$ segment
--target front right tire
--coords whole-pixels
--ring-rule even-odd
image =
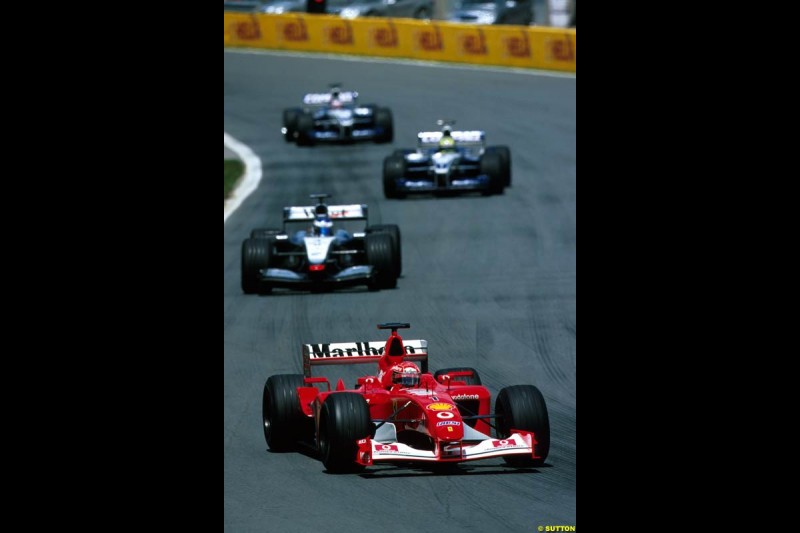
[[[345,473],[363,470],[363,466],[355,462],[358,448],[357,441],[371,435],[371,422],[369,409],[363,396],[356,393],[338,392],[330,394],[325,400],[320,411],[319,436],[319,448],[321,460],[328,471],[332,473]]]
[[[484,195],[503,194],[504,180],[502,172],[502,161],[500,155],[496,153],[492,153],[486,152],[481,158],[480,163],[481,173],[488,176],[489,183]]]
[[[382,233],[368,233],[365,237],[365,248],[367,264],[372,265],[376,272],[371,289],[388,289],[396,287],[398,274],[396,270],[397,261],[394,256],[394,243],[390,234],[381,232]]]
[[[383,176],[383,182],[384,194],[387,199],[402,198],[403,194],[399,190],[397,184],[397,180],[404,178],[405,172],[405,160],[403,156],[399,155],[392,155],[384,159]]]
[[[501,167],[501,174],[503,178],[503,183],[504,187],[511,187],[511,154],[510,150],[507,146],[499,145],[501,146],[488,147],[486,150],[487,153],[495,153],[500,157]]]
[[[393,240],[393,251],[395,263],[395,270],[399,277],[402,273],[402,255],[401,238],[399,226],[395,224],[381,224],[379,225],[375,225],[367,228],[367,233],[376,233],[383,232],[389,234]]]
[[[263,286],[261,280],[260,270],[268,267],[271,259],[271,250],[272,242],[267,239],[255,238],[257,239],[250,238],[243,241],[241,251],[241,288],[245,294],[253,294],[263,290],[268,292],[269,288]]]
[[[375,141],[379,143],[387,143],[392,142],[394,137],[393,118],[390,108],[377,108],[375,111],[375,123],[376,127],[381,128],[383,131],[382,135]]]
[[[283,121],[284,127],[287,130],[284,136],[284,138],[287,143],[295,141],[295,134],[297,130],[297,123],[298,117],[301,112],[299,109],[285,109],[283,113]]]
[[[312,116],[308,113],[302,112],[304,113],[299,114],[297,120],[296,142],[298,146],[309,146],[313,145],[313,139],[314,121]]]

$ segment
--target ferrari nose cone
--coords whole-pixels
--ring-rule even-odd
[[[460,415],[455,405],[447,402],[438,402],[429,404],[426,409],[429,411],[428,415],[432,420],[432,424],[434,432],[437,438],[443,440],[463,440],[463,423]]]
[[[435,430],[437,438],[441,440],[462,440],[464,432],[463,429],[463,422],[459,420],[440,420],[435,423]]]

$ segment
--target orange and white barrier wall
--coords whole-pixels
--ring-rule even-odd
[[[228,46],[404,58],[555,70],[576,72],[576,29],[517,26],[477,26],[434,21],[425,22],[408,19],[374,18],[344,19],[337,16],[299,14],[273,15],[224,12],[224,45]]]

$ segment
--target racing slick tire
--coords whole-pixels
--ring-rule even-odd
[[[401,156],[393,155],[384,159],[383,178],[383,182],[384,194],[387,199],[402,198],[404,195],[398,191],[396,180],[404,178],[405,172],[405,159]]]
[[[399,226],[394,224],[384,224],[380,225],[375,225],[367,228],[367,233],[377,233],[382,232],[387,233],[393,238],[393,249],[394,257],[396,262],[395,267],[398,276],[402,275],[402,259],[401,238]]]
[[[263,284],[260,280],[259,270],[268,267],[270,263],[272,242],[266,239],[253,238],[243,240],[241,251],[241,288],[245,294],[253,294],[257,292],[269,292],[269,288]]]
[[[313,140],[312,136],[314,127],[314,121],[312,116],[308,113],[304,112],[298,115],[297,122],[296,141],[298,146],[309,146],[313,144]]]
[[[397,261],[394,255],[394,243],[390,234],[381,232],[382,233],[370,233],[365,236],[365,248],[367,264],[372,265],[377,272],[372,283],[369,287],[372,290],[396,288],[398,274],[396,270]]]
[[[339,392],[330,394],[323,403],[320,414],[319,427],[319,448],[321,460],[328,472],[335,473],[353,472],[363,470],[363,466],[355,462],[358,448],[357,441],[371,435],[371,422],[369,408],[363,396],[357,393]]]
[[[511,156],[510,149],[506,146],[500,146],[488,147],[485,153],[495,153],[500,156],[504,187],[511,187]]]
[[[462,381],[467,385],[482,385],[482,382],[478,372],[474,368],[466,367],[454,367],[450,368],[440,369],[434,373],[434,378],[441,383],[439,379],[440,376],[453,372],[470,371],[474,374],[471,376],[460,376],[453,378],[458,381]]]
[[[376,138],[376,143],[388,143],[393,141],[394,134],[393,125],[393,117],[390,108],[377,108],[375,111],[375,123],[376,127],[382,129],[383,133],[380,137]]]
[[[283,232],[279,229],[269,229],[259,228],[251,231],[250,236],[251,239],[267,239]]]
[[[270,451],[289,451],[295,449],[298,441],[311,441],[313,436],[313,420],[305,416],[301,410],[297,391],[297,387],[304,386],[303,374],[282,374],[269,377],[264,386],[262,398],[262,421],[265,439]]]
[[[297,122],[299,114],[303,112],[302,111],[293,107],[292,109],[285,109],[283,113],[283,125],[287,132],[283,135],[286,142],[294,142],[297,129]]]
[[[480,160],[481,173],[489,176],[489,183],[488,187],[484,193],[485,195],[502,194],[504,185],[504,177],[502,173],[502,160],[499,154],[495,153],[485,153]]]
[[[502,388],[495,401],[495,410],[497,429],[497,437],[502,439],[510,436],[512,428],[523,430],[532,431],[538,444],[535,449],[540,459],[535,460],[528,456],[517,455],[504,457],[505,462],[511,466],[522,467],[531,467],[542,466],[549,453],[550,441],[550,430],[549,417],[545,401],[539,389],[531,385],[516,385]]]

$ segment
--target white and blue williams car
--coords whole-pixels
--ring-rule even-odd
[[[323,142],[343,142],[372,141],[380,143],[387,143],[393,141],[393,118],[390,109],[372,104],[362,105],[357,102],[358,95],[357,91],[343,91],[335,83],[327,93],[312,93],[304,95],[302,108],[289,108],[284,110],[281,132],[287,142],[295,142],[299,145],[311,145]]]
[[[400,149],[384,159],[383,182],[384,193],[387,198],[401,198],[408,194],[415,193],[478,192],[485,195],[502,194],[505,187],[511,186],[511,155],[508,146],[485,146],[485,132],[477,130],[457,131],[452,130],[453,122],[440,120],[439,124],[443,126],[441,131],[424,131],[418,133],[418,145],[416,149]]]

